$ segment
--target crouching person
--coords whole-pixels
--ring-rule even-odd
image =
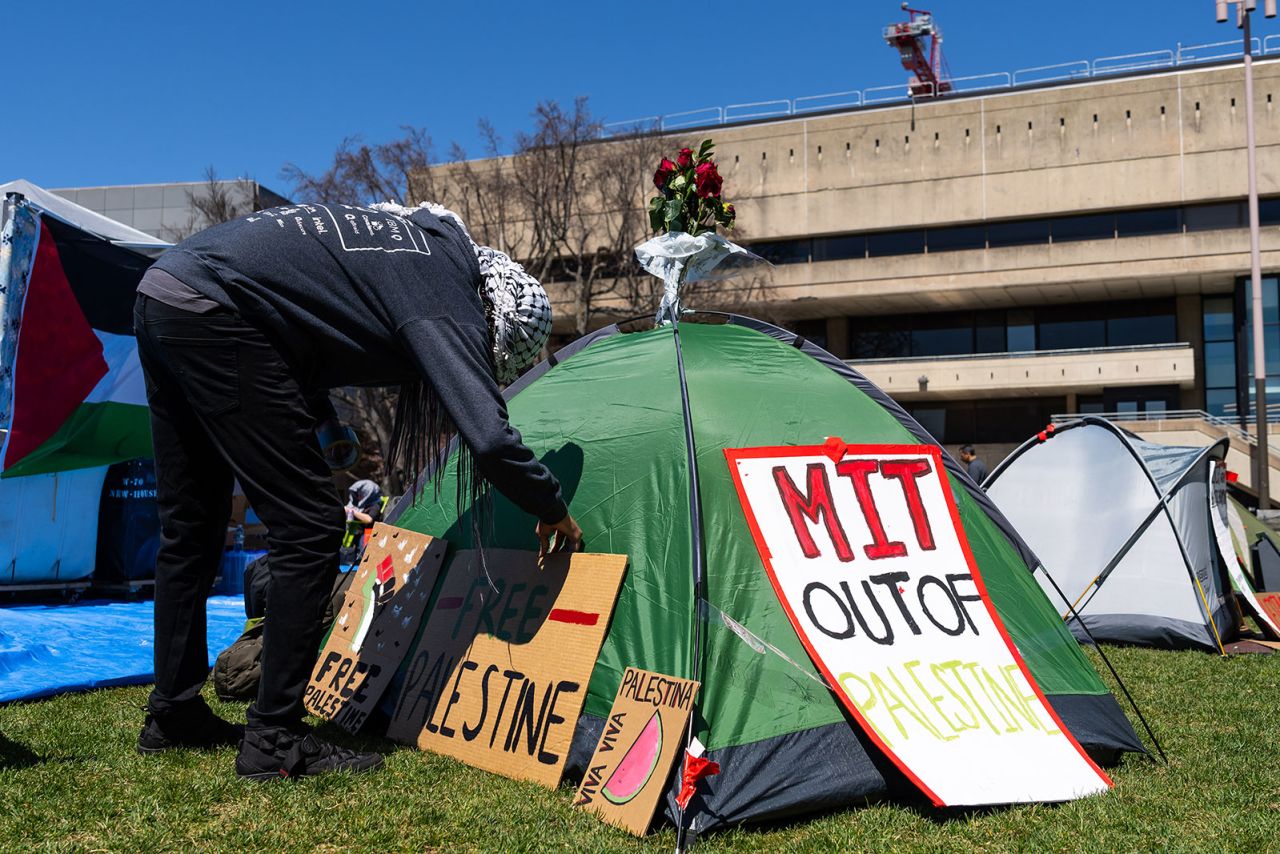
[[[300,205],[270,209],[207,229],[166,252],[140,281],[134,323],[151,412],[162,532],[155,584],[155,685],[138,742],[139,752],[238,744],[237,775],[257,781],[306,776],[330,770],[370,771],[382,765],[382,757],[326,743],[305,726],[302,698],[319,648],[323,611],[336,572],[345,514],[314,432],[324,389],[350,385],[399,385],[392,460],[415,474],[429,463],[438,465],[449,434],[460,436],[467,457],[460,494],[476,495],[489,484],[534,517],[543,548],[579,548],[582,533],[568,512],[557,482],[510,426],[500,389],[536,358],[550,331],[550,306],[540,285],[506,255],[473,243],[459,217],[433,204],[419,208]],[[261,684],[243,729],[217,717],[199,696],[208,673],[205,602],[219,566],[235,479],[267,528],[270,615],[264,624]]]

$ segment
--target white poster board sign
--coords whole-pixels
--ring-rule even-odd
[[[849,712],[899,769],[939,806],[1065,801],[1108,790],[1110,781],[1064,728],[1008,637],[988,597],[965,536],[937,447],[926,445],[846,445],[837,439],[822,446],[733,449],[724,451],[749,524],[774,589],[812,659]]]
[[[1240,593],[1252,615],[1276,636],[1280,638],[1280,627],[1263,606],[1239,559],[1233,538],[1238,535],[1243,554],[1249,555],[1247,535],[1242,522],[1228,502],[1225,477],[1226,469],[1222,463],[1215,462],[1209,497],[1211,522],[1218,550],[1234,587]],[[1240,533],[1235,536],[1232,529],[1237,527]]]

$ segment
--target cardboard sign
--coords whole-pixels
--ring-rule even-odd
[[[624,674],[600,739],[573,802],[598,814],[604,821],[643,836],[650,826],[660,798],[667,790],[670,771],[684,741],[684,734],[700,683],[628,667]]]
[[[431,592],[437,580],[447,546],[446,541],[380,523],[375,526],[361,562],[304,693],[304,706],[312,713],[331,720],[352,734],[359,730],[383,694],[410,647]]]
[[[1280,624],[1280,592],[1259,592],[1257,595],[1257,600],[1260,607],[1263,612],[1273,623]]]
[[[627,560],[624,555],[552,554],[540,564],[532,551],[485,550],[486,572],[476,552],[459,552],[444,578],[438,597],[407,668],[404,684],[388,736],[499,774],[555,787],[559,782],[590,678],[616,601]]]
[[[1108,789],[1111,783],[1064,728],[1010,641],[988,597],[966,539],[938,448],[930,445],[846,445],[835,438],[823,446],[725,450],[743,508],[771,582],[802,642],[840,701],[881,749],[938,806],[1069,800]]]

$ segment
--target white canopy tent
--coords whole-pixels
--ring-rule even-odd
[[[26,586],[74,586],[89,577],[95,569],[98,535],[99,507],[108,466],[0,479],[0,587],[10,589]],[[27,181],[17,180],[0,185],[0,203],[11,193],[19,193],[44,216],[51,216],[75,227],[145,255],[157,256],[171,244],[76,204]],[[8,288],[4,275],[0,275],[0,353],[16,346],[23,306],[18,289]],[[7,246],[0,249],[0,274],[8,269]],[[0,205],[7,216],[9,204]],[[0,364],[13,362],[9,359],[0,358]],[[0,376],[1,387],[6,377]]]
[[[171,244],[79,205],[23,179],[17,179],[0,185],[0,200],[11,193],[19,193],[43,211],[85,231],[95,234],[116,244],[153,256],[157,255]]]

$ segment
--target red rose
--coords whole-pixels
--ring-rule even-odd
[[[659,189],[663,189],[667,182],[677,169],[677,165],[665,157],[660,163],[658,168],[654,175],[653,181],[655,186]]]
[[[693,151],[688,148],[682,148],[678,154],[677,161],[679,167],[686,168],[693,164]]]
[[[698,165],[695,170],[695,185],[697,194],[703,198],[711,198],[720,196],[722,184],[722,178],[719,174],[715,164],[708,161]]]

